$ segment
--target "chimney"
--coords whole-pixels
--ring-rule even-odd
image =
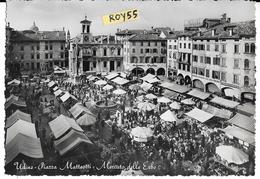
[[[216,34],[216,29],[212,29],[212,36],[215,36]]]
[[[232,36],[233,34],[233,29],[231,27],[229,30],[229,36]]]
[[[110,35],[107,35],[107,42],[109,45],[110,41]]]
[[[10,22],[9,23],[8,21],[7,26],[10,27]]]

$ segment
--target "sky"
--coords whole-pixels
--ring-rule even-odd
[[[192,19],[208,17],[209,18],[219,18],[221,14],[226,13],[229,18],[230,16],[232,22],[251,20],[255,19],[255,3],[253,2],[236,1],[232,2],[217,2],[213,1],[207,2],[192,2],[185,0],[178,2],[166,1],[162,2],[152,1],[122,1],[118,0],[108,1],[102,0],[90,1],[79,1],[39,0],[29,1],[7,0],[7,13],[6,21],[9,22],[11,27],[17,30],[25,30],[30,28],[34,21],[41,31],[48,30],[62,30],[64,28],[70,32],[72,38],[81,32],[81,28],[80,21],[84,19],[86,14],[88,19],[92,21],[91,28],[91,32],[93,35],[112,34],[116,33],[117,29],[149,29],[152,27],[168,27],[173,28],[176,30],[183,30],[184,21]],[[102,22],[102,16],[115,12],[134,8],[139,10],[139,19],[134,21],[130,21],[123,23],[104,26]]]

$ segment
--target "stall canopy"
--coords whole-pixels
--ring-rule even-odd
[[[97,81],[93,84],[101,86],[102,85],[106,85],[108,83],[104,80],[99,80]]]
[[[92,113],[91,112],[87,112],[84,114],[75,121],[81,126],[89,126],[95,124],[96,120],[96,116]]]
[[[59,89],[56,85],[53,89],[53,91],[55,91]]]
[[[153,78],[148,80],[146,80],[146,81],[151,84],[160,82],[160,80],[156,77]]]
[[[182,85],[184,86],[180,85],[176,84],[177,83],[163,82],[163,83],[159,85],[162,87],[168,89],[172,91],[174,91],[180,93],[185,93],[189,91],[190,89],[189,87]]]
[[[60,98],[62,102],[66,102],[71,96],[73,98],[71,94],[68,92],[67,92],[62,96]],[[74,98],[75,100],[75,97]]]
[[[150,111],[156,108],[157,107],[153,104],[148,102],[140,102],[140,104],[139,102],[137,106],[140,110],[145,111]]]
[[[54,81],[50,81],[48,84],[49,89],[50,88],[55,85],[55,82]]]
[[[215,97],[210,101],[213,103],[220,104],[218,105],[224,106],[230,108],[234,108],[240,104],[238,102],[229,100],[219,97],[215,96],[217,97]]]
[[[111,81],[113,81],[113,82],[119,85],[123,85],[129,83],[129,80],[119,77],[117,77]]]
[[[43,158],[43,154],[40,140],[39,138],[35,138],[27,136],[22,134],[19,134],[15,136],[5,147],[6,154],[5,159],[6,164],[10,163],[13,159],[20,154],[33,158]]]
[[[229,120],[230,123],[234,125],[244,129],[253,133],[255,133],[255,121],[256,123],[255,119],[251,118],[253,117],[248,117],[244,115],[237,113],[234,117]]]
[[[134,138],[135,141],[140,142],[147,142],[149,138],[153,136],[153,133],[151,129],[146,127],[135,127],[137,128],[133,128],[131,132],[131,134]]]
[[[216,154],[218,154],[221,158],[225,160],[229,163],[232,163],[240,165],[245,163],[249,161],[249,156],[241,150],[232,146],[223,145],[221,146],[216,147]]]
[[[156,76],[152,74],[148,73],[147,75],[141,78],[141,80],[146,81],[150,80],[154,78],[156,78]]]
[[[157,101],[160,103],[170,103],[172,101],[168,98],[163,96],[161,97],[159,97]]]
[[[103,89],[104,90],[109,90],[113,89],[113,86],[108,84],[104,86]]]
[[[62,92],[59,88],[58,90],[54,92],[54,94],[56,97],[59,96]]]
[[[23,120],[31,123],[31,115],[23,112],[19,110],[16,110],[13,114],[6,119],[6,122],[5,127],[8,128],[10,127],[19,120]]]
[[[13,99],[9,100],[9,101],[5,103],[5,109],[7,109],[13,104],[17,106],[24,107],[26,107],[26,105],[25,101],[15,100],[16,99]]]
[[[173,91],[171,91],[167,89],[166,88],[163,94],[163,96],[170,98],[176,98],[179,94]]]
[[[153,85],[149,83],[145,82],[143,82],[140,86],[144,91],[148,91]]]
[[[172,111],[168,110],[167,111],[162,114],[161,114],[160,118],[163,120],[167,122],[173,122],[177,121],[176,117],[173,113]]]
[[[202,123],[207,121],[213,117],[214,115],[211,114],[201,110],[195,107],[195,108],[190,111],[186,113],[185,114],[190,117],[197,120]]]
[[[78,131],[83,132],[82,128],[78,125],[74,119],[68,117],[61,114],[61,115],[57,117],[57,118],[52,121],[49,122],[49,125],[56,139],[58,138],[70,129],[74,129]]]
[[[12,85],[10,84],[19,85],[21,82],[19,80],[15,79],[7,83],[7,85]]]
[[[111,80],[119,76],[119,74],[117,73],[110,73],[109,75],[105,76],[106,79]]]
[[[122,89],[117,89],[112,92],[117,95],[121,95],[126,94],[126,91]]]
[[[127,74],[123,72],[121,72],[119,73],[121,77],[126,78],[127,76]]]
[[[85,134],[74,130],[70,130],[66,135],[59,139],[54,141],[54,145],[56,149],[62,157],[62,155],[64,155],[68,152],[76,148],[79,144],[84,143],[89,145],[93,145],[93,144]]]
[[[191,99],[193,98],[187,98],[183,100],[180,102],[187,105],[194,105],[196,103]]]
[[[145,97],[148,99],[156,99],[157,97],[157,96],[151,93],[147,94]]]
[[[206,112],[210,113],[217,117],[225,119],[230,119],[233,113],[230,110],[222,108],[218,108],[208,104],[204,103],[202,107],[202,110]]]
[[[43,82],[48,83],[50,82],[50,79],[47,79]]]
[[[193,89],[187,93],[189,95],[203,100],[207,99],[210,95],[211,94],[207,93],[201,91],[197,89]]]
[[[239,113],[249,116],[254,116],[255,114],[255,105],[254,105],[250,103],[245,103],[241,105],[239,105],[238,104],[237,109]]]
[[[12,99],[18,101],[19,97],[12,94],[7,98],[6,97],[6,102],[10,101]]]
[[[169,106],[170,106],[170,108],[177,110],[181,108],[180,104],[177,102],[176,101],[172,102]]]
[[[75,119],[83,112],[86,111],[84,112],[89,112],[89,110],[85,107],[79,103],[77,103],[69,109],[69,111]]]
[[[91,77],[87,79],[90,81],[94,81],[95,79],[99,79],[99,78],[95,76],[91,76]]]
[[[6,144],[8,144],[16,135],[20,133],[30,137],[37,138],[37,136],[36,131],[34,123],[26,122],[28,121],[18,120],[17,122],[12,125],[12,126],[7,129],[6,138]]]
[[[239,127],[235,126],[229,126],[224,129],[220,129],[228,135],[235,137],[243,141],[248,143],[249,144],[254,145],[255,143],[255,136],[254,134],[243,129]]]

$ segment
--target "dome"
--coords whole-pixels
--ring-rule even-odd
[[[34,22],[32,27],[29,29],[36,32],[40,30],[39,29],[36,25],[35,22]]]

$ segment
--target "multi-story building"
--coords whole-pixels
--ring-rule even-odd
[[[164,37],[160,37],[165,33],[169,33],[164,30],[169,30],[171,29],[153,28],[150,30],[129,30],[131,31],[126,30],[115,33],[122,42],[123,42],[124,46],[123,50],[124,62],[124,69],[129,72],[136,76],[148,73],[165,76],[167,71],[167,63],[166,59],[167,55],[167,41]]]
[[[247,22],[233,23],[228,23],[216,26],[204,32],[200,33],[193,37],[193,47],[192,76],[193,86],[208,92],[225,94],[225,96],[228,96],[243,100],[246,98],[253,100],[255,99],[255,37],[256,33],[254,21],[245,21]]]
[[[65,67],[65,52],[66,34],[64,30],[62,31],[39,31],[39,29],[34,23],[32,27],[28,30],[21,31],[17,31],[9,27],[8,26],[8,30],[10,34],[10,38],[8,48],[9,53],[7,54],[6,63],[7,67],[9,67],[13,64],[19,64],[19,70],[23,73],[45,73],[50,70],[53,70],[53,66],[56,65],[61,67]]]
[[[94,73],[113,72],[119,72],[123,70],[123,59],[122,52],[123,44],[113,36],[109,35],[105,35],[93,36],[90,31],[91,21],[87,20],[85,16],[85,19],[80,22],[82,26],[82,31],[80,35],[75,37],[70,40],[69,61],[69,71],[72,76],[82,75]]]

